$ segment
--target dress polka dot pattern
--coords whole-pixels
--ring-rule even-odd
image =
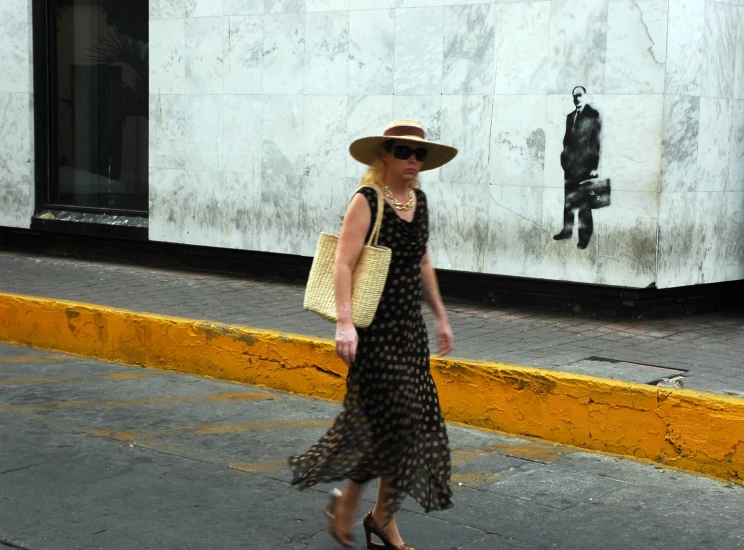
[[[388,278],[373,323],[366,329],[357,329],[359,338],[356,361],[350,365],[343,409],[331,428],[305,455],[289,458],[294,477],[293,484],[302,489],[321,483],[350,479],[362,483],[384,475],[390,480],[384,502],[389,515],[395,513],[406,495],[413,497],[426,511],[446,509],[452,506],[450,485],[451,469],[449,443],[436,388],[431,376],[427,333],[421,310],[422,294],[421,261],[427,249],[428,233],[428,214],[426,196],[421,190],[416,190],[417,203],[413,220],[409,223],[403,219],[385,202],[379,244],[391,248],[392,257]],[[379,204],[374,189],[362,188],[357,191],[368,199],[374,221]]]

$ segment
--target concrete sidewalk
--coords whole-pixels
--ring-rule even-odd
[[[513,308],[496,308],[478,305],[446,302],[456,339],[454,356],[563,371],[649,384],[680,374],[685,388],[744,398],[744,313],[734,312],[652,321],[617,321]],[[71,260],[0,251],[0,292],[49,297],[194,319],[202,319],[333,339],[333,325],[302,309],[303,287],[286,283]],[[433,328],[431,317],[427,315],[427,323]]]
[[[304,550],[341,548],[328,536],[322,510],[327,501],[327,485],[300,494],[290,487],[286,456],[306,450],[324,431],[341,408],[336,404],[258,388],[151,369],[144,369],[0,343],[0,545],[31,550],[91,548],[140,549],[255,549]],[[455,508],[426,516],[415,502],[407,501],[398,521],[406,540],[420,550],[475,550],[551,548],[620,550],[643,549],[743,549],[744,487],[664,468],[547,443],[449,425],[454,465]],[[370,508],[374,490],[369,486],[360,513]],[[355,532],[359,548],[363,548],[363,532],[358,521]]]

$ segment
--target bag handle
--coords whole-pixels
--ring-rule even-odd
[[[376,246],[378,242],[384,210],[384,199],[382,195],[381,190],[377,185],[367,184],[359,187],[366,187],[373,188],[377,195],[377,213],[375,222],[366,245],[369,246],[371,245]]]

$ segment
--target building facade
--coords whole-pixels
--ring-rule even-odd
[[[378,134],[391,119],[410,118],[425,124],[429,138],[457,146],[461,152],[451,164],[421,176],[431,207],[431,250],[436,267],[460,271],[639,288],[667,288],[744,279],[744,0],[519,0],[481,2],[465,0],[0,0],[0,226],[30,228],[36,219],[75,219],[75,223],[136,224],[154,241],[312,256],[319,231],[335,231],[363,168],[347,154],[348,143],[360,136]]]

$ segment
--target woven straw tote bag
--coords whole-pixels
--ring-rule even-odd
[[[390,248],[377,246],[384,208],[384,200],[379,188],[373,185],[366,185],[376,191],[378,198],[377,216],[368,240],[363,249],[352,275],[351,301],[352,305],[352,322],[356,327],[365,328],[371,324],[377,309],[387,277],[392,254]],[[333,272],[338,241],[338,235],[321,232],[312,265],[304,297],[304,308],[315,313],[332,322],[337,322],[337,315]]]

